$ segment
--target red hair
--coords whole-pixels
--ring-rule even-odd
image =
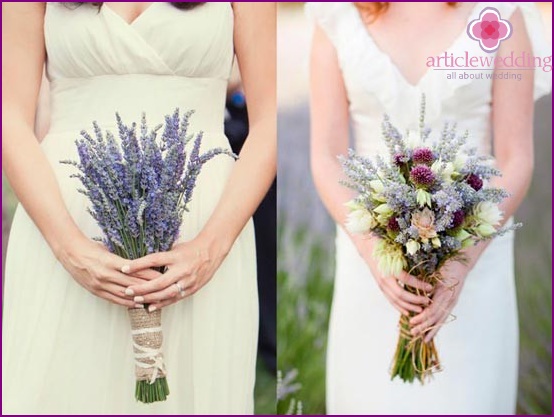
[[[370,22],[374,21],[381,15],[386,12],[389,7],[390,2],[354,2],[354,4],[364,19]],[[455,6],[458,2],[446,2],[450,6]]]

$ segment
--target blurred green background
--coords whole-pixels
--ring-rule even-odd
[[[334,269],[334,227],[315,193],[309,169],[309,111],[307,101],[308,49],[312,29],[306,21],[300,5],[280,5],[278,31],[278,90],[279,104],[278,127],[279,136],[278,261],[278,364],[284,375],[291,374],[294,378],[278,407],[281,414],[287,413],[291,400],[301,400],[304,414],[325,414],[325,352],[328,318],[332,297]],[[515,252],[520,328],[520,350],[518,412],[522,414],[551,414],[551,396],[552,367],[551,348],[552,332],[551,233],[552,197],[551,190],[552,156],[551,129],[552,97],[548,95],[535,104],[535,171],[532,186],[516,217],[525,226],[517,232]],[[548,32],[551,33],[551,3],[541,5]]]

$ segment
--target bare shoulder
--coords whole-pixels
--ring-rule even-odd
[[[527,31],[523,14],[519,7],[514,10],[514,11],[509,20],[512,27],[512,36],[502,43],[500,47],[500,52],[502,53],[514,50],[519,51],[525,50],[530,52],[531,48],[530,40]]]
[[[10,17],[35,17],[43,15],[46,8],[46,2],[2,2],[2,12],[3,18],[6,13]]]
[[[34,32],[36,30],[42,30],[42,25],[46,8],[46,2],[2,2],[2,23],[3,33],[13,30],[19,27],[27,28],[30,32]]]
[[[235,13],[240,16],[251,16],[261,18],[275,16],[276,12],[277,2],[232,2],[231,4]]]

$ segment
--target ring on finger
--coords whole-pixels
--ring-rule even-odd
[[[177,288],[179,292],[180,297],[184,297],[185,295],[185,290],[180,283],[181,282],[177,282],[173,284],[177,287]]]

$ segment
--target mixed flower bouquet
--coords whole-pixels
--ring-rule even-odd
[[[349,213],[346,226],[351,233],[370,234],[379,237],[373,254],[378,263],[379,270],[386,276],[396,276],[404,270],[432,286],[445,281],[441,275],[441,268],[448,260],[464,262],[464,249],[486,239],[491,239],[519,226],[498,228],[503,216],[498,204],[509,195],[505,190],[488,186],[487,181],[501,173],[491,165],[492,157],[477,154],[477,149],[465,149],[468,133],[461,136],[456,133],[456,126],[446,124],[438,140],[430,140],[431,130],[424,125],[425,101],[423,96],[422,102],[419,131],[408,131],[404,136],[392,125],[388,117],[383,117],[383,135],[390,155],[388,161],[379,156],[372,160],[358,155],[352,150],[347,157],[340,157],[347,179],[345,184],[359,193],[357,197],[348,203]],[[440,365],[434,341],[425,343],[422,336],[413,337],[410,332],[409,320],[414,314],[402,315],[400,321],[400,335],[392,368],[392,378],[398,377],[410,383],[416,378],[423,383]],[[413,294],[430,295],[406,285],[405,289]]]
[[[126,259],[136,259],[152,253],[169,250],[178,237],[183,216],[191,200],[198,176],[204,164],[217,155],[222,154],[235,157],[231,152],[220,148],[211,149],[201,154],[202,131],[195,136],[188,134],[189,120],[194,111],[186,112],[181,119],[178,108],[172,115],[165,116],[165,125],[160,139],[156,138],[162,124],[149,131],[143,113],[138,136],[136,122],[126,126],[116,112],[119,141],[109,131],[104,135],[97,123],[93,121],[94,137],[85,131],[80,132],[82,137],[76,140],[79,161],[64,160],[59,162],[76,167],[79,172],[70,176],[80,180],[84,188],[78,190],[89,199],[91,206],[88,210],[103,232],[103,238],[99,238],[111,252]],[[145,308],[129,309],[136,368],[136,400],[146,403],[164,401],[169,393],[162,351],[161,311],[150,312]],[[187,150],[188,142],[193,142],[189,154]]]

